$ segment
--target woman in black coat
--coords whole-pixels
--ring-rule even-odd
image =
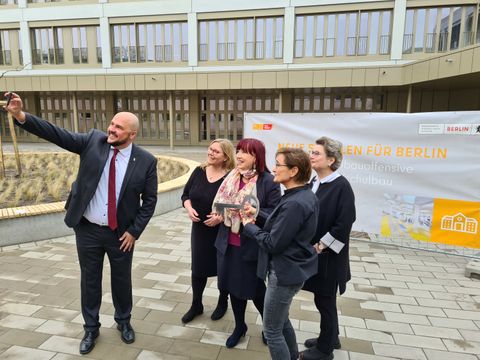
[[[220,227],[215,244],[217,251],[218,285],[220,291],[229,291],[235,320],[235,329],[225,343],[228,348],[234,347],[247,331],[247,326],[245,322],[245,315],[247,300],[252,300],[259,313],[263,315],[264,300],[266,287],[263,281],[256,276],[259,247],[256,241],[244,233],[239,209],[226,209],[222,211],[217,209],[223,221]],[[237,144],[236,168],[232,170],[220,187],[214,202],[214,209],[216,202],[241,205],[246,195],[256,195],[259,201],[259,212],[255,222],[262,227],[266,219],[280,199],[280,186],[273,182],[273,176],[268,171],[265,164],[265,147],[261,141],[254,139],[243,139]]]
[[[342,144],[338,141],[325,137],[318,139],[310,155],[311,164],[316,173],[316,177],[312,182],[312,189],[318,198],[320,210],[316,234],[312,242],[318,253],[318,273],[306,281],[303,289],[314,293],[314,300],[321,317],[319,338],[307,339],[304,344],[308,349],[301,354],[301,358],[308,360],[333,360],[333,350],[342,347],[339,340],[338,317],[336,303],[336,295],[338,290],[341,295],[346,291],[346,284],[351,278],[349,262],[349,239],[352,226],[355,220],[355,213],[354,194],[348,180],[337,172],[343,158],[341,152]]]
[[[192,221],[191,237],[192,273],[191,277],[193,298],[191,307],[182,318],[182,323],[188,323],[203,312],[202,296],[207,282],[207,277],[217,276],[216,259],[216,249],[214,244],[218,231],[220,221],[211,215],[212,209],[212,203],[218,189],[228,172],[234,168],[234,148],[231,142],[225,139],[216,139],[211,142],[208,149],[207,159],[203,164],[195,169],[186,184],[181,199],[189,217]],[[217,307],[211,315],[211,320],[217,320],[223,317],[228,307],[228,291],[220,291]]]

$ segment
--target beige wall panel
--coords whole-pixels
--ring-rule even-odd
[[[167,74],[165,77],[165,86],[166,90],[175,90],[176,88],[176,79],[174,74]]]
[[[421,98],[420,111],[425,112],[431,112],[433,107],[433,98],[434,94],[433,90],[423,90],[422,93]]]
[[[107,75],[106,78],[106,89],[116,91],[121,90],[119,91],[125,90],[125,81],[124,76],[120,75]]]
[[[466,51],[462,51],[460,55],[460,69],[459,69],[461,74],[471,73],[472,69],[473,62],[473,58],[474,54],[473,49],[470,49]]]
[[[126,75],[124,76],[125,90],[128,91],[135,90],[135,79],[134,75]]]
[[[440,63],[439,59],[433,59],[429,61],[430,65],[429,66],[429,72],[428,76],[429,80],[433,80],[438,78],[439,65]]]
[[[145,77],[145,86],[146,90],[165,90],[165,75],[156,74],[152,75],[149,75]]]
[[[362,86],[362,88],[365,84],[365,77],[366,69],[362,68],[357,68],[359,69],[353,69],[352,72],[352,86]]]
[[[251,89],[253,86],[253,77],[252,73],[242,73],[241,76],[242,76],[241,85],[242,89]]]
[[[15,79],[13,78],[7,78],[6,81],[6,89],[10,89],[12,90],[8,90],[11,91],[15,90]],[[3,93],[0,95],[2,95],[1,98],[3,98]]]
[[[197,88],[197,79],[196,74],[177,74],[176,77],[176,87],[177,89],[186,90],[196,90]]]
[[[41,87],[40,77],[33,77],[31,78],[32,84],[32,91],[37,91],[42,90]],[[70,86],[69,87],[70,89]]]
[[[95,76],[78,76],[77,78],[78,90],[81,91],[95,90],[94,85],[95,87]]]
[[[276,82],[276,73],[274,72],[260,72],[256,73],[253,73],[253,88],[275,88],[277,87]]]
[[[40,78],[40,84],[41,90],[45,91],[49,91],[50,89],[50,80],[48,76],[43,76],[41,77]],[[8,85],[8,78],[7,80],[7,87]]]
[[[68,84],[68,89],[69,91],[73,91],[77,90],[77,81],[76,76],[70,76],[67,78]]]
[[[208,78],[207,74],[197,74],[197,89],[204,90],[208,88]]]
[[[14,86],[15,91],[31,91],[32,87],[32,83],[31,78],[27,77],[17,77],[19,78],[15,78],[15,88]],[[5,79],[1,79],[3,80],[0,80],[0,88],[2,89],[6,89],[6,83],[2,81]]]
[[[480,47],[476,47],[474,50],[473,60],[473,64],[472,69],[473,72],[480,71]]]
[[[241,74],[239,73],[230,73],[230,85],[231,89],[241,89]]]
[[[277,72],[276,75],[277,88],[287,88],[289,87],[288,78],[289,80],[288,73],[289,72],[284,71],[280,72]]]
[[[106,80],[105,76],[95,76],[95,90],[99,91],[103,91],[106,90]]]
[[[216,73],[212,74],[208,74],[208,89],[230,89],[230,78],[229,73]]]
[[[289,74],[289,87],[292,88],[312,88],[313,86],[313,71],[290,71]]]
[[[50,77],[50,89],[53,91],[66,91],[68,88],[68,81],[66,76],[54,76]]]
[[[390,68],[380,68],[379,71],[379,81],[378,85],[383,86],[401,85],[402,83],[402,78],[403,72],[402,68],[394,67]]]
[[[365,86],[378,86],[379,82],[379,78],[380,72],[378,68],[374,68],[372,69],[368,68],[366,69],[365,78]]]
[[[146,90],[145,89],[145,75],[136,75],[134,76],[135,80],[135,90],[142,91]]]
[[[326,73],[326,86],[329,87],[337,87],[351,86],[352,84],[352,69],[339,69],[337,70],[327,70]]]
[[[428,61],[424,61],[417,64],[413,64],[412,67],[412,81],[416,83],[419,82],[427,81],[429,77],[429,63]]]
[[[6,78],[0,78],[0,89],[7,89],[6,80]]]
[[[435,90],[432,105],[432,111],[448,111],[449,95],[449,91],[447,90]]]
[[[314,71],[313,74],[313,87],[318,87],[322,88],[325,87],[326,81],[326,71],[322,70],[323,71]]]
[[[453,53],[455,54],[450,54],[442,57],[438,60],[440,60],[439,67],[439,78],[446,77],[454,76],[458,74],[459,73],[460,65],[460,54],[458,53]]]
[[[407,85],[412,83],[412,65],[408,65],[403,68],[403,84]]]

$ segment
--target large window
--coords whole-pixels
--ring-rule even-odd
[[[380,11],[358,12],[310,15],[299,15],[296,17],[295,30],[295,58],[310,57],[321,57],[367,55],[385,55],[390,53],[391,29],[391,11],[387,10]]]
[[[113,25],[113,63],[132,62],[144,63],[147,62],[177,62],[188,61],[188,26],[186,22],[177,22],[173,23],[154,23]]]
[[[201,98],[200,131],[200,141],[210,141],[216,138],[227,138],[231,140],[239,140],[243,138],[243,128],[244,112],[278,112],[279,108],[279,98],[277,94],[257,94],[253,95],[237,94],[232,94],[228,95],[222,94],[209,94]]]
[[[0,0],[0,5],[9,5],[18,4],[18,0]]]
[[[404,33],[403,46],[403,53],[442,52],[456,49],[473,44],[475,41],[475,32],[474,25],[478,16],[475,6],[469,5],[468,6],[417,8],[407,9]]]
[[[12,57],[10,43],[10,31],[8,30],[0,30],[0,65],[11,65],[12,63]]]
[[[244,60],[263,59],[275,59],[283,57],[283,17],[267,17],[265,18],[248,18],[224,20],[211,20],[199,22],[199,60],[206,61]]]
[[[62,28],[50,27],[52,28],[40,28],[32,29],[32,42],[33,46],[32,53],[32,59],[34,64],[64,64],[64,58],[63,33]]]
[[[86,27],[72,27],[72,48],[73,62],[77,64],[82,63],[88,63],[88,57],[87,36]]]

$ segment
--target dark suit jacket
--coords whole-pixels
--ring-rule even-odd
[[[255,222],[259,227],[263,227],[268,216],[273,210],[280,200],[281,195],[279,184],[273,183],[273,175],[267,172],[265,172],[259,176],[256,184],[257,190],[257,195],[260,205],[260,211]],[[240,232],[242,260],[247,261],[257,261],[258,257],[258,245],[256,240],[243,233],[243,226],[241,226]],[[221,223],[216,239],[215,246],[221,255],[225,255],[228,245],[228,241],[230,232],[230,228]]]
[[[53,143],[67,150],[80,155],[80,164],[76,181],[72,185],[71,191],[65,206],[66,211],[65,222],[67,226],[72,227],[78,225],[87,207],[95,192],[109,154],[111,146],[107,142],[107,137],[105,133],[97,130],[92,130],[87,133],[74,133],[58,127],[45,120],[27,113],[26,120],[23,124],[15,123],[27,131]],[[122,234],[127,231],[138,240],[154,212],[157,199],[157,171],[156,167],[157,161],[153,155],[133,144],[130,158],[120,192],[117,207],[118,234]]]

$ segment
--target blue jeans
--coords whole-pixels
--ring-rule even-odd
[[[289,310],[293,297],[302,288],[303,283],[287,286],[281,286],[277,284],[277,278],[274,270],[270,269],[268,277],[268,283],[265,297],[263,317],[263,327],[265,336],[267,340],[271,358],[274,360],[289,360],[298,358],[298,347],[295,332],[289,319]]]

